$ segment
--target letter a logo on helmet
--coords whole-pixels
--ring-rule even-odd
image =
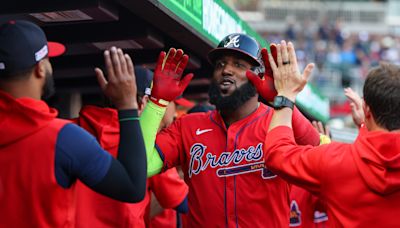
[[[245,34],[235,33],[227,36],[222,39],[217,48],[211,50],[208,54],[208,58],[211,64],[214,65],[216,60],[220,57],[227,54],[232,53],[238,54],[250,62],[256,67],[263,66],[260,56],[261,52],[261,48],[258,42],[253,38]]]
[[[227,37],[229,38],[224,41],[225,44],[224,45],[225,49],[227,47],[233,47],[238,48],[240,46],[239,41],[240,41],[239,38],[240,35],[230,35]]]

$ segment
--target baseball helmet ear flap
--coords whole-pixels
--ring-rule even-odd
[[[261,59],[261,48],[258,42],[253,38],[245,34],[238,33],[234,33],[227,36],[222,39],[217,48],[211,50],[208,54],[208,59],[211,64],[214,65],[216,60],[222,55],[231,52],[239,53],[241,55],[253,64],[255,69],[260,67],[263,68],[263,63]],[[258,69],[259,72],[263,70]]]

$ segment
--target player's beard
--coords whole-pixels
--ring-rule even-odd
[[[218,84],[214,81],[213,81],[210,86],[209,93],[210,103],[216,106],[217,110],[234,110],[238,108],[250,99],[255,96],[257,92],[255,88],[250,82],[246,82],[246,83],[239,87],[230,95],[225,97],[221,95],[221,92]]]
[[[54,79],[51,73],[52,72],[47,71],[46,74],[45,79],[45,83],[43,87],[42,94],[42,96],[41,96],[43,100],[47,100],[54,95],[55,91],[54,83]]]

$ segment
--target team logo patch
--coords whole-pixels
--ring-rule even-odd
[[[35,53],[35,60],[38,61],[39,61],[45,57],[48,53],[48,48],[46,44],[45,46],[43,46],[40,50]]]
[[[226,40],[224,45],[225,49],[227,47],[233,47],[238,48],[240,46],[239,41],[240,41],[239,39],[240,35],[232,35],[228,37],[230,38]]]
[[[297,202],[294,200],[292,200],[290,206],[290,222],[289,226],[292,227],[300,226],[301,224],[301,213],[298,206]]]
[[[256,147],[250,146],[247,148],[236,149],[235,151],[231,152],[223,152],[218,156],[210,152],[206,153],[206,146],[200,143],[196,143],[191,147],[190,152],[191,159],[189,165],[189,177],[192,178],[192,175],[196,175],[205,170],[209,167],[214,168],[218,168],[216,172],[217,176],[222,177],[233,176],[252,172],[261,171],[261,177],[264,179],[269,179],[274,178],[277,176],[266,168],[265,164],[263,160],[263,152],[262,148],[263,144],[259,143]],[[248,164],[238,165],[244,161],[248,162]]]
[[[314,214],[314,223],[319,223],[324,222],[328,220],[328,217],[326,213],[318,211],[315,211]]]

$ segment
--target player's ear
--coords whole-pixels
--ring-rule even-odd
[[[34,70],[35,72],[35,76],[38,78],[45,78],[46,74],[46,63],[44,58],[43,60],[39,61],[36,65]]]
[[[365,102],[364,100],[363,102],[363,110],[365,118],[368,119],[372,117],[372,112],[371,114],[370,108]]]

